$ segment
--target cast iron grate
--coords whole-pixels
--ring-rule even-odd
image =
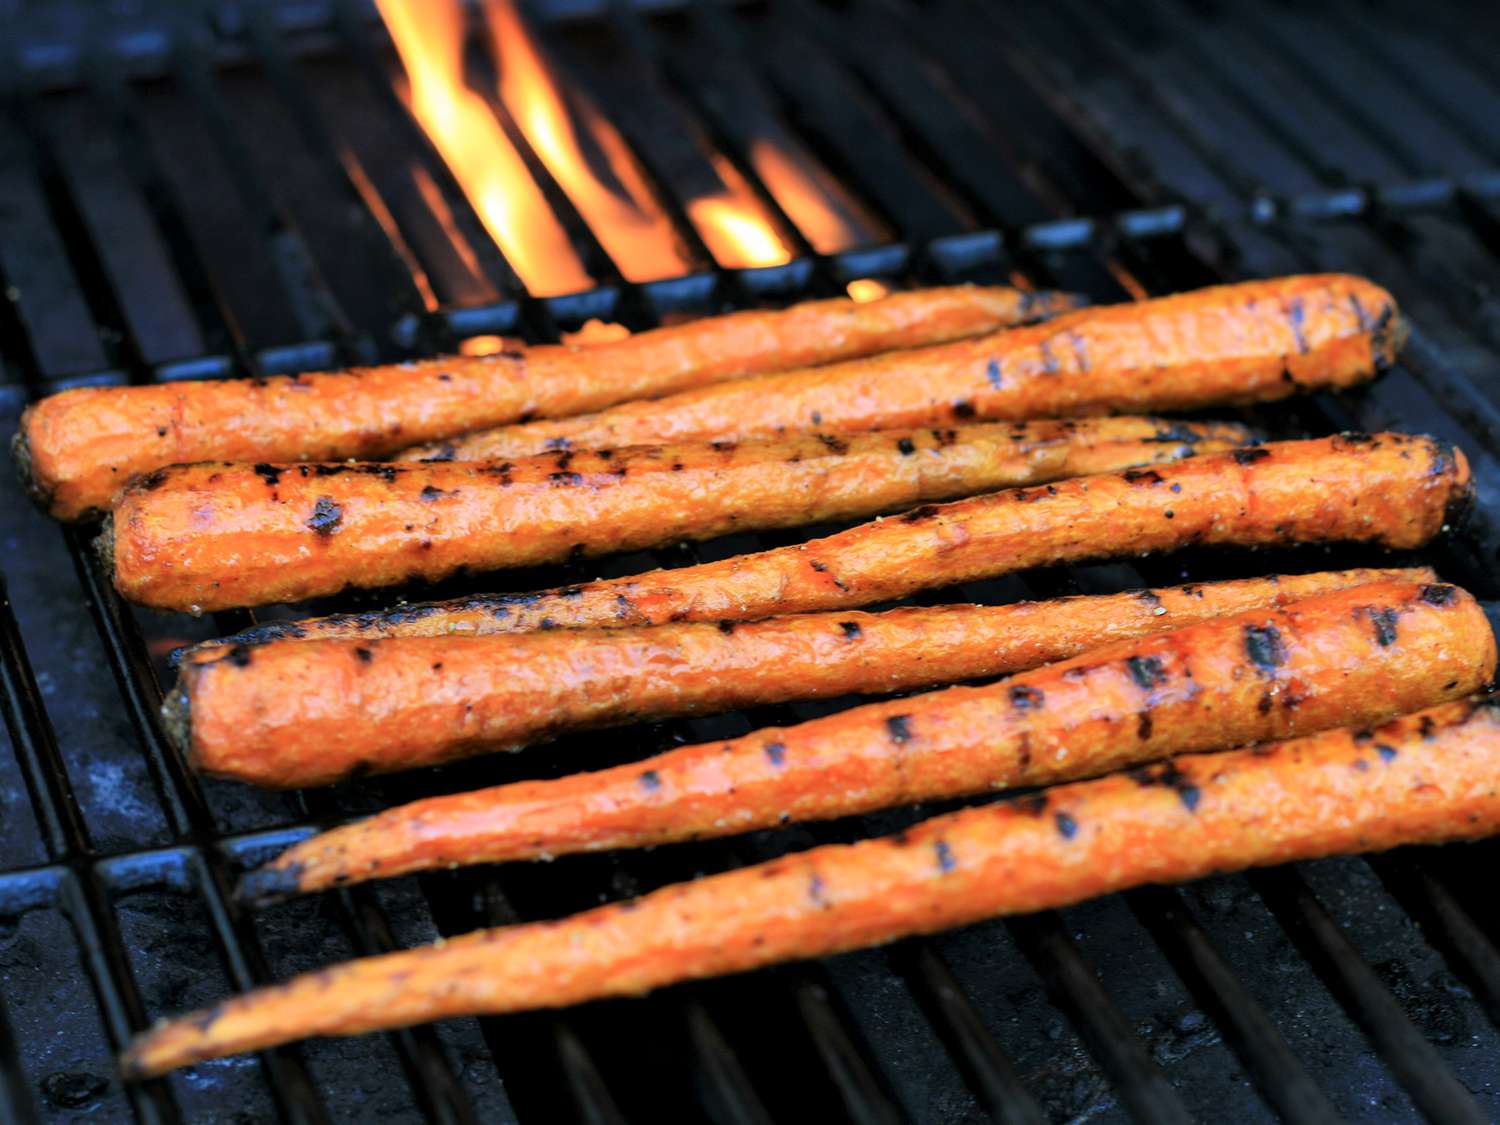
[[[0,131],[0,394],[8,428],[26,398],[69,385],[291,370],[450,348],[478,334],[546,340],[594,315],[644,328],[664,317],[838,292],[855,277],[907,284],[1020,277],[1110,300],[1240,277],[1308,269],[1356,269],[1393,288],[1418,327],[1404,363],[1370,391],[1250,412],[1250,420],[1279,435],[1400,426],[1460,441],[1473,456],[1482,509],[1469,532],[1421,556],[1492,599],[1500,472],[1500,324],[1491,294],[1500,271],[1500,88],[1486,70],[1500,16],[1455,17],[1402,4],[1258,9],[1170,2],[989,7],[975,2],[775,4],[596,11],[542,29],[549,47],[607,107],[640,89],[651,96],[619,123],[668,200],[676,197],[657,131],[686,120],[745,173],[796,256],[785,267],[721,271],[673,205],[691,273],[657,284],[629,285],[554,183],[543,182],[599,285],[588,294],[539,300],[524,290],[390,90],[390,60],[364,6],[310,3],[141,11],[125,39],[22,3]],[[636,855],[398,881],[247,914],[228,898],[236,873],[294,839],[397,798],[597,765],[846,704],[797,705],[572,739],[547,751],[325,793],[259,794],[193,777],[164,742],[154,720],[166,647],[244,623],[139,617],[114,596],[88,556],[86,532],[58,529],[26,506],[6,474],[0,516],[8,597],[0,603],[0,700],[11,752],[0,764],[0,1103],[8,1119],[269,1120],[831,1120],[1256,1119],[1492,1119],[1499,1111],[1500,925],[1486,878],[1495,846],[1413,851],[1134,892],[1065,911],[572,1012],[471,1021],[269,1052],[131,1088],[112,1079],[109,1054],[149,1019],[316,964],[519,918],[549,916],[796,847],[897,827],[915,812]],[[1358,552],[1191,554],[978,583],[926,598],[994,600],[1335,564]],[[748,146],[768,134],[804,146],[871,215],[871,245],[820,255],[753,171]],[[611,572],[688,562],[797,538],[786,533],[606,561]],[[580,572],[557,568],[512,577],[515,588],[570,581]],[[418,187],[441,198],[446,230]]]

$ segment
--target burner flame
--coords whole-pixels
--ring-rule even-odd
[[[377,4],[409,79],[408,102],[412,112],[463,189],[485,227],[529,291],[543,297],[593,288],[595,284],[485,99],[466,84],[463,61],[467,25],[461,0],[377,0]]]

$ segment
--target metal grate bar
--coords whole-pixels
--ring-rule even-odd
[[[203,52],[194,46],[192,28],[179,26],[175,33],[173,54],[178,80],[188,92],[239,193],[250,222],[257,226],[270,251],[283,291],[304,336],[315,339],[333,339],[339,343],[341,354],[351,357],[358,353],[352,342],[353,330],[319,269],[305,239],[275,200],[260,176],[239,135]]]
[[[1337,1119],[1338,1113],[1312,1079],[1258,1003],[1214,947],[1175,889],[1148,888],[1126,894],[1127,902],[1200,1002],[1208,1009],[1250,1071],[1264,1097],[1284,1120],[1312,1125]]]
[[[176,835],[210,840],[214,822],[198,785],[175,750],[163,740],[155,720],[161,696],[138,630],[102,572],[84,535],[72,527],[66,533],[82,581],[121,690]],[[234,988],[240,992],[271,979],[252,935],[229,904],[230,879],[218,854],[211,850],[197,857],[196,882]],[[272,1091],[282,1112],[294,1121],[319,1122],[327,1121],[314,1085],[294,1049],[280,1048],[263,1053]]]
[[[100,54],[88,67],[90,97],[117,139],[121,159],[133,179],[135,189],[149,211],[183,285],[183,291],[193,311],[209,351],[227,351],[240,371],[249,370],[244,333],[198,250],[173,187],[165,176],[148,139],[137,100],[107,57]],[[184,372],[191,375],[201,374],[201,366]]]
[[[392,1037],[397,1044],[402,1064],[407,1070],[408,1085],[417,1093],[420,1105],[426,1117],[435,1122],[474,1125],[479,1118],[456,1077],[448,1067],[432,1027],[427,1025],[393,1032]],[[340,896],[341,913],[350,922],[359,955],[373,956],[394,951],[401,947],[391,932],[387,918],[377,905],[368,888],[343,892]]]
[[[571,1091],[587,1125],[624,1125],[625,1121],[591,1057],[567,1022],[559,1021],[553,1024],[558,1050]]]
[[[1500,953],[1489,934],[1449,888],[1429,867],[1442,864],[1442,856],[1434,855],[1415,859],[1409,853],[1398,853],[1372,858],[1369,862],[1404,908],[1422,927],[1425,936],[1440,948],[1445,958],[1473,987],[1492,1022],[1500,1026]]]
[[[1251,873],[1250,881],[1299,949],[1370,1038],[1421,1111],[1433,1121],[1478,1123],[1485,1120],[1469,1093],[1445,1065],[1430,1043],[1418,1032],[1400,1006],[1331,917],[1300,875],[1287,868]]]
[[[387,211],[384,220],[375,210],[385,205],[366,188],[368,181],[358,169],[357,159],[329,125],[288,52],[283,38],[272,25],[269,7],[253,3],[246,12],[247,25],[258,59],[287,110],[287,117],[303,135],[308,156],[322,165],[326,182],[337,185],[356,220],[340,229],[346,237],[351,232],[366,248],[366,259],[383,259],[388,263],[381,276],[394,294],[393,304],[405,315],[419,316],[433,312],[437,302],[415,256]]]
[[[510,1035],[511,1029],[542,1028],[551,1054],[551,1061],[558,1066],[583,1120],[612,1125],[626,1120],[575,1027],[575,1018],[568,1014],[525,1014],[519,1019],[481,1018],[480,1023],[497,1066],[503,1076],[518,1053],[536,1049],[535,1035]],[[474,928],[475,921],[490,927],[516,924],[524,920],[492,874],[466,878],[462,882],[476,884],[484,916],[478,920],[456,903],[452,884],[442,888],[440,880],[424,879],[424,892],[445,935]],[[519,1100],[527,1091],[514,1087],[512,1097]]]
[[[783,28],[773,34],[760,28],[745,28],[746,52],[790,107],[787,116],[798,123],[804,137],[829,167],[853,182],[879,210],[883,219],[905,239],[924,241],[973,224],[963,205],[936,182],[905,149],[898,134],[865,93],[815,45],[794,30]]]
[[[826,988],[812,978],[804,968],[790,970],[796,1004],[841,1096],[851,1119],[859,1125],[899,1125],[901,1116],[896,1107],[885,1095],[872,1072],[834,1011],[833,1001]]]
[[[905,141],[927,166],[940,165],[943,182],[961,187],[967,204],[985,221],[1006,230],[1052,217],[1052,212],[1017,173],[1021,158],[1008,130],[983,128],[973,108],[957,101],[960,91],[951,84],[939,86],[931,68],[922,66],[905,40],[908,32],[893,20],[861,15],[858,7],[841,20],[806,0],[793,0],[785,6],[796,14],[798,23],[828,51],[856,72],[887,118],[902,126]],[[993,153],[993,157],[976,162],[975,153]]]
[[[49,854],[56,860],[88,855],[90,842],[45,713],[4,582],[0,578],[0,707],[26,781]],[[69,873],[63,877],[61,901],[73,925],[112,1045],[120,1050],[135,1028],[144,1026],[144,1007],[125,960],[108,908],[90,871],[80,876]],[[146,1122],[171,1122],[178,1118],[161,1080],[132,1086],[127,1093],[136,1116]],[[16,1056],[4,1052],[7,1061]]]
[[[1150,1059],[1140,1041],[1106,993],[1095,972],[1067,934],[1062,918],[1053,911],[1009,920],[1007,924],[1014,939],[1046,983],[1055,1003],[1066,1011],[1082,1035],[1092,1054],[1101,1062],[1119,1089],[1123,1101],[1139,1119],[1158,1125],[1191,1122],[1191,1115],[1158,1066]]]
[[[95,616],[158,784],[163,802],[178,836],[191,835],[203,839],[214,836],[213,818],[197,783],[173,749],[163,739],[155,718],[161,695],[137,628],[102,574],[83,533],[71,527],[65,533],[95,610]],[[211,849],[199,855],[193,871],[235,987],[241,990],[271,978],[247,925],[237,919],[228,899],[229,876],[218,853]],[[273,1092],[283,1112],[295,1120],[324,1120],[314,1086],[296,1055],[284,1049],[267,1053]],[[70,914],[79,918],[82,906],[99,897],[98,910],[88,918],[107,917],[108,906],[89,883],[74,898]],[[75,211],[63,207],[56,215],[64,234],[78,217]],[[132,1014],[135,1026],[145,1025],[138,1008]],[[117,939],[108,948],[120,949]]]
[[[1013,1063],[990,1033],[976,1009],[964,993],[945,961],[928,940],[899,945],[892,953],[893,960],[901,967],[947,1042],[950,1053],[958,1060],[965,1075],[991,1119],[1004,1125],[1041,1125],[1047,1118],[1016,1072]]]
[[[733,1125],[771,1125],[772,1120],[738,1058],[703,1005],[689,1001],[683,1007],[683,1012],[694,1047],[706,1074],[706,1107],[715,1121],[721,1120]]]
[[[6,1121],[22,1125],[29,1125],[40,1120],[29,1086],[17,1062],[19,1058],[16,1036],[2,1004],[0,1004],[0,1113]]]

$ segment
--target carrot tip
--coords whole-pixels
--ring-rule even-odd
[[[235,891],[235,898],[243,907],[257,909],[277,904],[301,893],[301,877],[305,866],[299,863],[293,863],[285,867],[265,866],[250,872],[242,877]]]

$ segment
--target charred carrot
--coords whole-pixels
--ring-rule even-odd
[[[483,357],[450,356],[406,364],[251,380],[180,382],[149,386],[68,390],[34,405],[23,417],[15,448],[20,468],[41,502],[59,519],[81,519],[104,510],[130,476],[169,464],[214,459],[279,462],[382,456],[410,444],[531,418],[558,417],[738,377],[952,340],[1055,313],[1077,304],[1067,295],[964,286],[898,293],[862,305],[843,299],[805,303],[782,311],[747,311],[649,331],[612,342],[578,347],[544,346]]]
[[[557,453],[514,461],[399,465],[365,462],[281,465],[212,462],[160,469],[126,488],[116,506],[110,527],[116,587],[130,599],[159,608],[207,610],[306,599],[354,586],[368,587],[643,548],[735,531],[786,527],[827,519],[867,516],[930,501],[1106,470],[1161,463],[1193,454],[1199,442],[1211,452],[1249,443],[1247,430],[1231,424],[1187,426],[1147,418],[1030,423],[860,435],[804,435],[778,440]]]
[[[1123,641],[983,687],[961,687],[865,706],[786,728],[766,728],[735,740],[684,747],[611,769],[433,798],[394,808],[297,844],[246,881],[248,895],[267,897],[439,867],[544,858],[575,852],[646,846],[737,833],[794,821],[842,817],[898,805],[1088,776],[1186,751],[1209,750],[1377,720],[1474,691],[1488,682],[1495,668],[1495,638],[1482,610],[1470,595],[1450,585],[1396,582],[1363,586]]]
[[[1406,333],[1390,293],[1368,281],[1345,275],[1310,275],[1216,287],[1140,303],[1083,310],[1040,325],[908,353],[684,392],[655,402],[628,404],[600,414],[507,427],[406,451],[401,458],[474,460],[523,456],[547,450],[743,437],[810,429],[845,431],[952,424],[973,419],[1012,419],[1162,411],[1280,399],[1299,392],[1346,387],[1366,380],[1392,361]]]
[[[330,783],[356,770],[381,772],[429,765],[488,750],[519,748],[566,730],[846,693],[894,692],[1022,671],[1124,638],[1146,635],[1256,608],[1278,607],[1312,595],[1380,581],[1436,582],[1432,571],[1366,569],[1213,583],[999,606],[959,605],[794,616],[741,624],[680,624],[620,630],[573,630],[497,636],[277,642],[255,650],[217,648],[188,657],[162,709],[166,728],[198,770],[261,785],[295,787]]]
[[[485,596],[257,627],[229,638],[230,643],[257,644],[271,639],[523,632],[541,628],[616,627],[684,621],[750,620],[782,614],[838,610],[903,597],[922,590],[1041,566],[1205,544],[1250,546],[1355,540],[1408,549],[1428,542],[1464,504],[1470,492],[1469,469],[1460,451],[1431,439],[1394,434],[1356,435],[1273,444],[1158,467],[1012,490],[940,506],[928,506],[806,543],[704,564],[533,593]]]
[[[369,958],[304,975],[159,1025],[138,1038],[121,1060],[127,1076],[144,1078],[199,1061],[318,1035],[345,1036],[448,1017],[560,1007],[606,997],[635,996],[666,985],[870,946],[994,917],[1060,907],[1140,885],[1188,881],[1205,875],[1353,852],[1480,838],[1500,831],[1500,701],[1492,698],[1446,704],[1367,730],[1335,730],[1265,747],[1179,757],[1168,762],[931,819],[893,837],[819,848],[657,891],[560,920],[478,931],[438,945]]]

